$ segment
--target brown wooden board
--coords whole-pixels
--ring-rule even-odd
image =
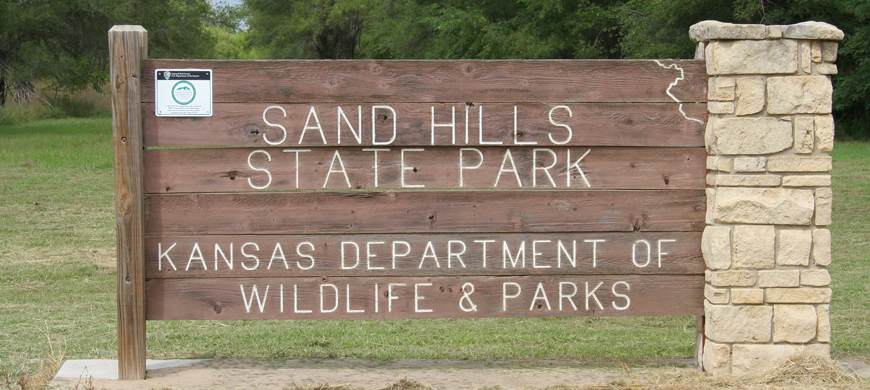
[[[699,275],[587,275],[581,276],[449,277],[399,277],[365,278],[339,277],[180,279],[151,279],[145,283],[150,298],[146,310],[147,319],[155,320],[192,319],[234,320],[241,319],[350,319],[528,317],[703,315],[703,276]]]
[[[295,60],[261,61],[155,60],[143,60],[143,101],[153,102],[155,69],[199,68],[213,70],[213,97],[215,103],[232,102],[305,103],[318,102],[387,102],[470,102],[474,103],[509,102],[675,102],[668,92],[682,102],[706,102],[706,74],[704,61],[700,60],[482,60],[390,61],[317,61]]]
[[[142,122],[141,111],[141,83],[140,60],[147,57],[147,32],[140,26],[115,26],[108,32],[112,98],[115,205],[114,211],[116,226],[117,247],[118,351],[118,370],[119,380],[145,379],[146,363],[146,332],[144,278],[144,241],[143,222],[144,214]]]
[[[313,235],[244,235],[147,237],[145,253],[146,278],[261,277],[316,276],[322,275],[362,276],[515,275],[642,274],[703,274],[705,267],[700,247],[701,232],[595,233],[413,234]]]
[[[511,148],[495,147],[462,148],[452,147],[392,148],[370,149],[343,147],[342,148],[186,149],[146,150],[145,155],[145,191],[151,193],[308,190],[333,189],[470,188],[504,188],[551,189],[556,188],[595,189],[705,189],[705,165],[706,151],[702,148],[575,148],[553,147],[538,148],[518,147]]]
[[[184,118],[156,117],[153,103],[143,104],[145,146],[151,147],[178,146],[303,146],[307,147],[338,146],[374,146],[372,139],[380,143],[393,139],[393,122],[395,118],[396,136],[389,146],[474,145],[492,145],[498,143],[509,146],[525,142],[534,142],[543,147],[558,145],[577,146],[704,146],[704,124],[706,120],[706,103],[673,104],[599,103],[571,104],[554,103],[485,104],[460,101],[454,104],[389,103],[391,110],[368,103],[324,104],[215,103],[213,117]],[[516,132],[514,128],[514,107],[516,107]]]
[[[469,191],[394,191],[239,193],[221,194],[151,195],[146,198],[146,235],[261,234],[352,233],[397,232],[564,232],[613,231],[700,231],[705,227],[704,219],[706,200],[704,190],[591,191],[541,190]]]

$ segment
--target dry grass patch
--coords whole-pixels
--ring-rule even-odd
[[[870,388],[870,382],[863,380],[846,370],[837,361],[809,354],[800,354],[784,360],[775,368],[759,375],[737,376],[731,375],[713,376],[700,372],[674,368],[666,369],[643,370],[631,375],[630,382],[616,382],[605,385],[595,386],[550,388],[546,390],[608,390],[612,389],[635,390],[666,390],[715,389],[746,389],[769,390],[781,389],[785,390],[846,389]]]
[[[673,367],[665,368],[641,369],[634,372],[626,366],[622,366],[629,378],[599,385],[575,386],[560,385],[545,388],[542,390],[675,390],[720,389],[789,390],[810,390],[857,389],[870,388],[870,381],[861,379],[843,368],[841,364],[830,359],[804,353],[785,360],[772,370],[755,376],[736,376],[732,375],[714,376],[696,371]],[[430,386],[405,378],[378,390],[433,390]],[[366,390],[346,385],[340,386],[331,386],[326,384],[307,387],[294,387],[288,390]],[[479,389],[480,390],[499,390],[504,389],[498,386]]]
[[[407,378],[403,378],[382,388],[377,390],[434,390],[429,386]],[[339,385],[319,384],[305,387],[294,386],[285,390],[365,390],[367,389],[345,385]]]

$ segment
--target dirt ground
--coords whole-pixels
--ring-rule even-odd
[[[560,385],[581,386],[626,381],[628,373],[616,364],[597,363],[593,366],[577,361],[467,361],[445,360],[410,360],[388,361],[352,359],[266,361],[220,359],[178,361],[174,367],[170,362],[150,361],[146,381],[120,381],[106,378],[117,377],[116,361],[78,361],[86,364],[65,365],[51,383],[52,388],[72,389],[101,388],[130,390],[164,388],[203,389],[276,389],[313,386],[319,384],[348,385],[354,388],[381,389],[406,378],[435,389],[471,389],[492,388],[507,389],[540,388]],[[672,364],[686,370],[696,370],[689,361],[668,361],[657,364]]]
[[[624,362],[591,361],[515,361],[403,360],[387,361],[359,359],[336,359],[250,360],[211,359],[207,360],[149,360],[146,381],[117,381],[117,360],[68,360],[48,387],[54,389],[122,389],[126,390],[165,389],[302,389],[325,390],[374,389],[394,390],[531,389],[684,389],[707,388],[798,389],[870,389],[870,365],[859,361],[826,362],[812,359],[796,362],[762,378],[711,377],[700,372],[691,360],[664,360]]]

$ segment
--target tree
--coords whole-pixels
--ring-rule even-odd
[[[870,0],[784,0],[775,2],[767,0],[736,0],[725,2],[709,0],[630,0],[619,12],[622,17],[620,49],[627,58],[691,58],[695,46],[688,38],[687,31],[692,24],[705,20],[715,20],[736,23],[792,24],[810,20],[826,22],[835,25],[844,31],[845,37],[841,44],[838,61],[839,74],[833,76],[834,90],[834,115],[837,122],[838,136],[842,138],[870,139],[870,33]]]
[[[107,31],[115,24],[142,24],[149,32],[150,57],[173,57],[190,58],[207,57],[213,48],[214,39],[206,30],[211,12],[210,4],[205,0],[129,0],[125,1],[105,0],[0,0],[0,104],[5,104],[10,92],[17,100],[28,100],[38,96],[35,86],[37,81],[46,85],[46,89],[55,95],[88,88],[100,89],[108,79],[108,62]]]
[[[249,26],[254,33],[254,40],[267,48],[273,58],[299,58],[346,59],[355,58],[356,50],[359,45],[360,35],[367,16],[372,9],[373,1],[365,0],[247,0],[246,5],[250,10]]]
[[[247,0],[246,4],[252,12],[249,23],[256,44],[268,47],[273,58],[590,58],[612,58],[618,55],[616,49],[618,24],[612,9],[612,4],[622,4],[624,0],[480,0],[476,1],[460,0],[305,0],[299,1]]]
[[[362,40],[361,50],[368,56],[376,58],[472,58],[485,59],[508,58],[617,58],[619,53],[615,50],[618,36],[616,15],[613,11],[613,4],[622,4],[622,0],[542,0],[538,1],[520,0],[484,0],[472,2],[465,0],[434,1],[430,0],[404,0],[383,8],[371,19],[374,23],[367,28]]]

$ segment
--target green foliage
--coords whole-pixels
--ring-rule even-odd
[[[34,101],[26,104],[8,104],[0,107],[0,126],[5,126],[16,125],[42,119],[54,119],[63,117],[66,114],[60,108]]]
[[[252,39],[250,31],[241,31],[233,32],[230,28],[215,26],[208,26],[205,31],[212,37],[214,44],[211,52],[207,58],[243,60],[248,59],[260,59],[269,57],[267,51],[261,46],[255,46],[251,44]]]
[[[115,24],[140,24],[149,31],[149,58],[211,58],[220,53],[216,48],[220,38],[210,30],[211,25],[236,31],[240,28],[243,15],[241,8],[223,6],[213,10],[208,0],[27,0],[0,0],[0,106],[10,97],[20,104],[35,99],[44,101],[53,100],[64,102],[64,96],[86,89],[101,90],[108,80],[108,58],[107,31]]]
[[[426,6],[428,16],[424,21],[433,33],[431,45],[425,56],[434,58],[610,58],[614,56],[613,46],[617,24],[613,14],[609,9],[610,1],[594,1],[590,0],[572,1],[557,0],[537,1],[518,0],[510,1],[492,1],[471,2],[459,1],[434,3]]]
[[[631,0],[617,9],[621,19],[619,49],[624,58],[693,58],[695,46],[688,36],[688,30],[691,25],[704,20],[729,20],[733,12],[730,2],[711,0],[659,0],[653,1]]]
[[[839,27],[846,33],[837,61],[840,73],[834,76],[834,106],[839,138],[870,139],[870,0],[593,0],[315,0],[293,1],[246,0],[251,12],[250,27],[254,45],[260,47],[272,58],[425,58],[433,59],[570,58],[693,58],[696,45],[687,37],[690,25],[706,20],[740,23],[790,24],[809,20],[824,21]],[[326,44],[338,45],[344,41],[346,51],[321,49]]]
[[[437,1],[423,0],[321,0],[287,1],[248,0],[246,4],[252,12],[249,22],[257,44],[267,47],[272,58],[480,58],[614,58],[618,53],[614,50],[617,40],[617,18],[610,5],[622,2],[610,0],[550,0],[544,1],[512,0],[508,1],[486,0],[471,2],[464,0]]]
[[[626,58],[691,58],[695,46],[688,38],[687,31],[692,24],[705,20],[715,20],[736,23],[791,24],[810,20],[826,22],[836,26],[844,31],[845,37],[841,44],[837,63],[840,73],[832,77],[834,85],[834,113],[837,124],[838,138],[870,139],[870,33],[870,0],[787,0],[774,2],[766,0],[735,0],[728,2],[709,0],[659,0],[653,1],[631,0],[619,10],[622,17],[620,49]]]
[[[148,32],[149,58],[209,58],[211,49],[215,45],[212,37],[207,33],[206,29],[212,10],[207,0],[138,0],[120,4],[115,11],[123,15],[113,24],[135,24],[142,25]]]
[[[251,11],[248,23],[257,43],[266,47],[272,58],[318,58],[329,59],[354,58],[358,46],[363,24],[368,14],[374,10],[375,0],[306,0],[302,1],[282,0],[247,0],[246,5]]]
[[[106,50],[104,26],[109,25],[109,19],[98,1],[74,0],[67,1],[47,0],[15,1],[11,0],[0,0],[0,77],[0,104],[5,103],[7,92],[12,92],[15,99],[19,101],[29,100],[37,94],[33,84],[37,80],[47,82],[48,90],[56,93],[72,91],[104,84],[107,78],[105,72],[100,72],[106,65],[106,55],[100,55]]]

